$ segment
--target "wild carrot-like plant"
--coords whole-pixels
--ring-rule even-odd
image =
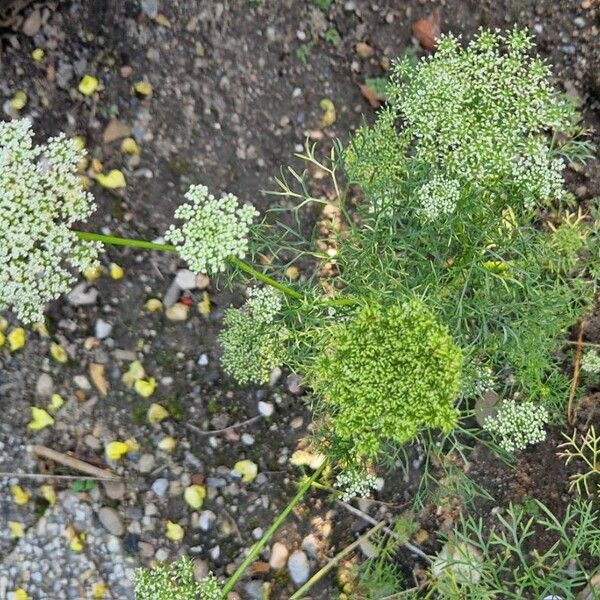
[[[181,223],[164,233],[171,245],[75,231],[74,222],[85,222],[92,209],[91,197],[77,186],[76,166],[79,155],[74,145],[60,137],[34,148],[27,122],[4,123],[0,130],[0,216],[7,232],[0,242],[0,308],[13,309],[26,323],[41,319],[44,305],[68,289],[76,272],[94,260],[99,242],[177,253],[193,270],[258,283],[243,306],[227,310],[221,335],[224,371],[242,384],[266,382],[272,367],[285,365],[306,380],[315,417],[315,442],[338,469],[353,475],[340,478],[362,492],[373,483],[364,473],[382,457],[410,441],[452,432],[482,393],[491,389],[514,405],[514,415],[499,414],[509,451],[540,440],[542,422],[561,413],[568,382],[554,359],[566,331],[591,306],[598,270],[598,222],[591,216],[564,213],[574,199],[565,189],[562,172],[566,162],[586,156],[590,149],[576,137],[582,132],[574,106],[554,88],[549,67],[531,53],[532,44],[526,32],[517,29],[504,33],[482,31],[465,47],[456,36],[442,37],[435,55],[422,61],[398,61],[387,91],[388,103],[373,126],[360,127],[345,150],[336,142],[328,159],[318,160],[313,146],[298,156],[308,169],[301,173],[292,168],[278,179],[283,206],[292,218],[263,228],[255,208],[228,194],[216,199],[204,186],[192,186],[175,216]],[[326,242],[303,237],[301,211],[321,206],[329,219]],[[312,261],[311,272],[292,285],[279,275],[300,259]],[[313,195],[307,174],[317,170],[330,183],[332,201]],[[280,258],[257,268],[251,260],[258,255]],[[224,588],[229,592],[240,575],[238,571]],[[519,417],[525,406],[534,417]]]

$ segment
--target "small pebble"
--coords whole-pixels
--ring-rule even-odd
[[[299,586],[307,581],[310,573],[310,568],[307,555],[303,550],[297,550],[290,555],[288,562],[288,570],[290,577],[295,585]]]
[[[159,478],[153,482],[151,488],[154,493],[159,497],[164,496],[167,491],[169,484],[168,480],[164,478]]]

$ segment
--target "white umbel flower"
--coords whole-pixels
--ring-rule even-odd
[[[96,242],[82,241],[71,228],[74,223],[86,221],[95,208],[92,195],[83,190],[76,173],[77,163],[85,154],[76,147],[75,142],[66,138],[63,134],[49,139],[45,144],[34,145],[30,121],[24,119],[0,123],[0,220],[3,232],[0,242],[0,309],[12,309],[25,324],[43,320],[44,305],[70,290],[75,280],[73,272],[83,270],[94,263],[101,245]]]
[[[372,490],[376,488],[378,482],[375,476],[356,467],[352,467],[339,473],[336,478],[335,487],[340,489],[342,493],[341,499],[345,502],[357,497],[362,498],[368,496]]]
[[[506,451],[510,453],[524,449],[529,445],[539,443],[546,438],[545,426],[548,420],[548,414],[545,408],[528,401],[518,403],[511,399],[503,402],[496,416],[492,417],[487,417],[484,423],[484,428],[500,438],[499,445]]]
[[[237,197],[231,194],[227,194],[218,199],[208,192],[207,186],[193,185],[185,196],[190,202],[181,205],[175,212],[175,218],[185,221],[179,229],[172,224],[164,236],[175,245],[181,257],[186,260],[191,270],[209,275],[225,270],[227,258],[234,256],[243,259],[248,249],[248,233],[253,220],[258,214],[255,208],[248,204],[240,206]]]
[[[600,356],[596,350],[592,349],[585,353],[581,362],[581,369],[585,372],[591,374],[600,374]]]
[[[451,180],[438,176],[434,176],[431,181],[425,184],[418,190],[417,195],[419,206],[419,213],[428,221],[433,221],[444,215],[452,214],[455,210],[460,196],[460,186],[457,180]]]

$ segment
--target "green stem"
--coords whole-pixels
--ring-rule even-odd
[[[286,519],[289,514],[296,505],[303,498],[320,475],[327,464],[325,460],[322,465],[314,472],[312,476],[303,482],[295,496],[278,516],[261,538],[252,548],[244,560],[226,583],[222,591],[221,596],[224,600],[230,591],[232,591],[237,582],[260,553]]]
[[[248,274],[274,288],[280,291],[291,298],[302,301],[304,297],[301,293],[258,271],[246,262],[236,257],[230,257],[226,260],[231,264],[237,267],[242,271]]]
[[[111,245],[124,246],[152,250],[172,252],[177,252],[176,246],[165,244],[159,244],[147,241],[93,233],[83,232],[76,232],[79,238],[88,241],[96,241]],[[250,264],[236,257],[231,256],[227,259],[229,263],[235,266],[244,272],[272,287],[280,291],[289,297],[299,301],[304,299],[302,294],[253,268]]]
[[[124,246],[138,248],[161,251],[177,252],[177,248],[172,245],[162,244],[141,240],[92,233],[75,231],[75,232],[80,239],[90,241],[96,241],[111,245]]]

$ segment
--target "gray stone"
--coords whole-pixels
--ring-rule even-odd
[[[152,19],[156,18],[158,14],[159,5],[158,0],[141,0],[141,6],[142,10],[146,15]]]
[[[164,478],[159,478],[152,483],[151,489],[156,495],[160,497],[164,496],[168,488],[169,484],[168,480]]]
[[[290,555],[288,562],[288,570],[290,577],[295,585],[299,586],[303,584],[308,580],[310,573],[310,568],[307,556],[305,552],[301,550],[297,550]]]
[[[39,377],[36,384],[36,394],[43,398],[49,398],[52,394],[54,389],[54,385],[52,377],[46,373],[42,373]]]
[[[113,535],[120,536],[124,534],[124,528],[120,516],[115,509],[108,507],[102,507],[98,512],[98,517],[103,527]]]
[[[187,269],[182,269],[177,272],[175,279],[175,282],[181,290],[192,290],[196,288],[196,275],[191,271]]]
[[[198,525],[202,531],[206,531],[210,530],[216,521],[217,517],[215,513],[209,510],[205,510],[200,513]]]
[[[121,500],[125,493],[125,484],[121,481],[104,481],[104,486],[107,497],[113,500]]]
[[[141,455],[137,465],[140,473],[147,473],[151,472],[155,465],[155,460],[154,455],[147,453]]]
[[[110,336],[113,326],[107,322],[102,319],[98,319],[95,324],[95,337],[99,339],[104,339]]]
[[[74,306],[87,306],[96,304],[98,293],[97,289],[89,286],[88,282],[81,282],[67,295],[67,299],[70,304]]]
[[[258,403],[258,413],[264,417],[271,417],[274,411],[274,405],[268,402],[260,401]]]

